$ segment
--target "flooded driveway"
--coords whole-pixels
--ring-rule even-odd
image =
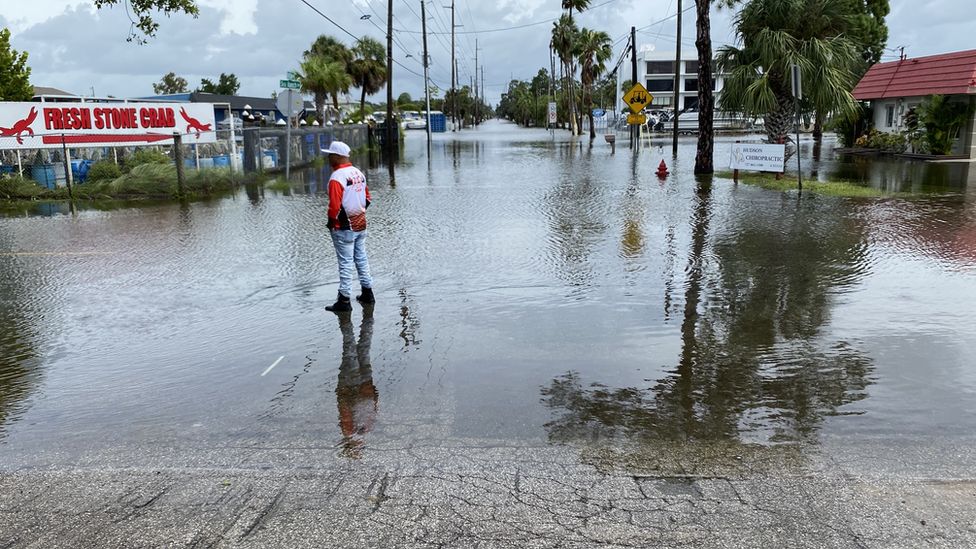
[[[631,447],[786,447],[801,453],[879,442],[884,448],[964,445],[976,430],[976,166],[944,168],[913,198],[847,199],[767,191],[721,179],[696,182],[691,175],[695,141],[683,138],[680,157],[672,163],[666,139],[633,156],[623,140],[614,156],[600,139],[592,149],[561,136],[494,122],[461,136],[437,135],[428,162],[421,133],[410,133],[394,185],[382,165],[368,170],[373,197],[368,243],[378,300],[374,309],[339,317],[322,309],[334,300],[337,282],[334,252],[325,227],[327,170],[300,173],[289,194],[250,187],[225,198],[183,205],[171,203],[96,209],[12,212],[0,222],[0,453],[8,467],[77,464],[113,456],[120,465],[158,459],[160,448],[317,448],[336,459],[364,458],[374,451],[435,445],[610,448]],[[823,167],[850,173],[864,169],[831,159]],[[663,158],[674,174],[661,181],[653,173]],[[726,164],[728,140],[717,144],[717,167]]]

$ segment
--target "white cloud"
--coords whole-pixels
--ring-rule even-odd
[[[180,15],[160,19],[159,36],[143,47],[125,41],[131,24],[121,7],[93,12],[90,0],[0,0],[0,21],[12,29],[14,49],[29,51],[34,83],[87,94],[94,85],[97,94],[140,96],[152,94],[151,84],[172,70],[196,86],[202,78],[212,78],[223,72],[234,72],[242,83],[241,94],[269,95],[286,71],[295,67],[302,53],[319,34],[330,34],[351,45],[354,38],[298,1],[264,0],[199,0],[201,15],[196,19]],[[501,32],[458,35],[456,43],[461,84],[467,84],[473,73],[476,38],[489,100],[497,101],[511,78],[530,78],[549,64],[548,47],[551,23]],[[889,46],[905,45],[907,54],[914,56],[972,48],[971,29],[976,28],[976,11],[969,8],[969,0],[933,0],[909,3],[905,0],[892,0]],[[607,4],[594,0],[593,8],[575,16],[580,25],[607,31],[616,42],[616,60],[632,25],[639,28],[638,45],[654,44],[659,51],[674,50],[674,19],[655,23],[674,12],[675,0],[615,0]],[[560,14],[557,0],[505,0],[489,1],[457,0],[456,21],[465,32],[515,26],[555,18]],[[396,94],[422,95],[421,36],[406,31],[420,31],[419,4],[416,0],[395,0],[395,59],[403,65],[394,68]],[[355,36],[369,35],[385,44],[386,0],[308,0],[313,5]],[[450,86],[450,35],[432,34],[429,39],[432,80],[444,90]],[[449,0],[433,0],[427,3],[430,33],[449,33],[450,19]],[[715,48],[734,39],[731,29],[732,11],[712,10],[712,35]],[[694,9],[684,13],[683,48],[694,50]]]

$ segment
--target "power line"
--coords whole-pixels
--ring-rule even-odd
[[[541,21],[521,25],[477,31],[466,31],[456,32],[456,34],[478,34],[500,32],[525,28],[546,24],[557,21],[560,18],[556,17]],[[586,11],[589,11],[617,1],[618,0],[608,0],[605,2],[591,7]],[[417,33],[420,31],[409,31],[401,29],[394,29],[402,32],[413,33]],[[438,33],[427,33],[430,34],[440,34]]]
[[[318,14],[353,38],[358,41],[360,38],[343,27],[327,16],[306,0],[299,0]],[[423,75],[416,72],[401,63],[395,59],[393,59],[393,63],[409,73],[419,77],[423,78]],[[441,86],[435,81],[435,85]]]

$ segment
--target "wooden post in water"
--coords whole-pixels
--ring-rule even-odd
[[[733,182],[738,183],[739,168],[735,168],[734,170],[733,168]],[[736,140],[735,143],[741,143],[741,140]]]
[[[179,198],[185,198],[186,196],[184,176],[184,163],[182,147],[182,135],[175,131],[173,135],[174,143],[174,160],[176,164],[177,181],[178,187],[177,193]]]
[[[63,161],[65,169],[66,179],[66,184],[68,191],[69,200],[73,200],[72,177],[70,159],[65,140],[65,135],[61,133],[61,137],[63,152]]]

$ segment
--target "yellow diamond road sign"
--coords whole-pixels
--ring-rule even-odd
[[[643,85],[638,82],[624,95],[623,99],[624,101],[634,113],[640,113],[653,100],[653,96],[647,91]]]

